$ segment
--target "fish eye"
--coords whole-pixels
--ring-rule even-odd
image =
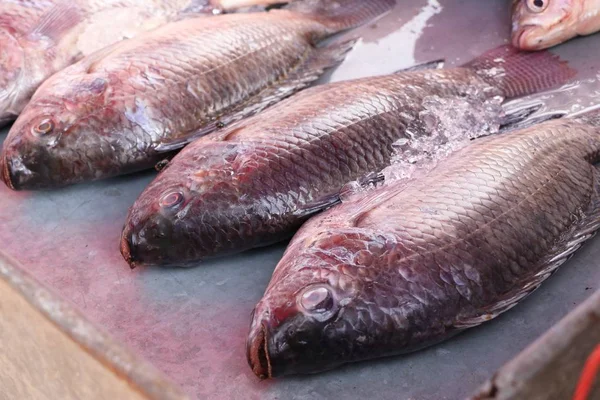
[[[549,4],[550,0],[527,0],[526,4],[527,4],[528,9],[532,12],[536,13],[540,13],[546,10]]]
[[[313,286],[307,288],[301,293],[299,301],[302,308],[311,313],[325,313],[329,311],[333,308],[334,302],[333,296],[330,289],[321,285]]]
[[[175,191],[171,191],[173,192],[169,192],[162,196],[159,202],[160,206],[164,208],[173,208],[179,205],[183,202],[184,198],[183,194],[181,192]]]
[[[33,127],[33,132],[38,135],[43,136],[43,135],[47,135],[53,132],[55,127],[54,122],[49,118],[43,118],[37,125]]]

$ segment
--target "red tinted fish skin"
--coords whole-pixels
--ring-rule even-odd
[[[290,235],[312,212],[304,211],[339,192],[341,182],[349,182],[370,171],[376,171],[388,164],[393,152],[392,144],[404,135],[412,121],[398,112],[404,105],[419,104],[425,96],[434,95],[447,96],[465,94],[474,87],[488,92],[481,95],[491,97],[499,93],[467,70],[429,71],[420,75],[399,75],[365,79],[310,89],[229,132],[202,139],[188,146],[142,194],[131,211],[124,236],[133,252],[129,258],[138,264],[183,265],[199,260],[276,242]],[[173,207],[161,207],[161,199],[178,192],[185,200]],[[418,82],[412,91],[403,91],[407,84]]]
[[[24,14],[21,18],[7,18],[14,22],[7,24],[13,28],[3,30],[4,35],[10,35],[12,39],[3,50],[8,55],[20,62],[6,63],[0,70],[0,119],[5,121],[14,119],[19,115],[40,85],[51,76],[86,56],[114,43],[152,29],[179,18],[185,9],[196,12],[207,6],[206,0],[122,0],[116,1],[94,0],[82,0],[60,1],[18,1],[18,7],[11,3],[0,5],[0,25],[4,25],[6,19],[1,16],[2,11],[8,9],[8,14],[14,16]],[[136,24],[131,24],[130,20],[136,20]]]
[[[514,306],[541,283],[600,227],[600,171],[592,165],[600,160],[600,117],[588,119],[552,121],[521,131],[479,140],[442,162],[425,178],[405,188],[401,183],[387,185],[358,200],[344,204],[308,222],[295,237],[275,271],[263,298],[255,310],[248,342],[248,360],[254,372],[263,378],[299,373],[318,372],[351,362],[411,352],[446,339],[457,333],[491,319]]]
[[[226,15],[209,18],[190,19],[167,25],[151,33],[106,49],[58,73],[44,83],[11,129],[2,156],[10,173],[9,187],[25,190],[45,189],[114,176],[152,167],[174,150],[178,150],[192,140],[216,129],[223,124],[233,122],[252,114],[305,87],[320,76],[324,70],[338,63],[350,48],[348,44],[317,48],[319,41],[343,28],[365,22],[350,12],[355,9],[360,17],[372,19],[392,6],[394,0],[377,0],[366,5],[358,0],[346,0],[350,11],[342,7],[328,20],[322,16],[287,10],[276,10],[266,13]],[[39,135],[39,129],[46,121],[51,123],[52,131]]]
[[[55,0],[12,0],[0,3],[0,41],[2,48],[0,67],[0,124],[14,120],[22,111],[38,87],[49,77],[88,55],[114,43],[154,29],[169,22],[192,16],[215,14],[227,11],[235,11],[237,7],[260,6],[271,4],[270,0],[229,1],[205,0],[73,0],[68,2]]]
[[[0,42],[2,46],[0,53],[0,104],[4,105],[4,109],[0,109],[0,126],[13,120],[17,112],[14,106],[17,85],[26,67],[25,58],[19,38],[28,34],[41,15],[55,4],[58,0],[15,0],[0,3]]]
[[[311,215],[335,204],[339,192],[345,183],[359,179],[388,165],[393,152],[393,143],[403,138],[427,136],[426,122],[421,119],[425,99],[435,95],[444,98],[460,97],[479,105],[496,96],[514,96],[535,90],[536,86],[526,80],[527,70],[514,50],[501,49],[469,64],[467,68],[412,72],[339,83],[310,89],[251,119],[218,135],[204,138],[188,146],[143,193],[131,209],[123,234],[122,247],[126,259],[133,265],[193,265],[199,261],[281,241],[290,236]],[[555,76],[570,76],[561,63],[543,54],[534,54],[535,77],[554,82]],[[506,82],[484,73],[497,67],[498,59],[503,60],[502,65],[519,71],[518,75]],[[161,199],[178,192],[183,201],[171,207],[161,207]],[[537,57],[545,57],[546,62],[540,66]]]

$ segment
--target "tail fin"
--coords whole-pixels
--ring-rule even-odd
[[[550,89],[565,84],[575,75],[576,71],[568,66],[567,62],[547,51],[533,52],[520,51],[511,46],[506,45],[493,49],[463,66],[473,70],[485,81],[501,90],[507,98],[519,97]]]
[[[295,1],[285,8],[294,12],[310,15],[322,23],[335,33],[341,31],[357,27],[377,18],[391,10],[396,4],[396,0],[305,0],[301,1]]]

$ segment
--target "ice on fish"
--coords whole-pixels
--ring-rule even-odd
[[[390,183],[355,201],[341,205],[307,222],[293,239],[277,267],[263,297],[254,310],[247,343],[247,357],[253,372],[261,378],[320,372],[348,363],[412,352],[441,342],[463,331],[484,323],[511,309],[537,288],[600,228],[600,172],[593,164],[600,161],[600,114],[549,121],[526,129],[482,138],[444,160],[424,178],[409,185]]]
[[[413,179],[416,172],[423,174],[435,167],[440,160],[469,144],[471,140],[499,132],[503,116],[502,97],[498,96],[492,97],[482,96],[475,90],[472,95],[464,97],[448,97],[430,96],[424,99],[423,103],[424,109],[420,114],[419,118],[425,122],[424,127],[426,131],[417,135],[407,130],[409,138],[404,138],[394,143],[395,153],[392,157],[390,166],[384,169],[383,173],[386,182],[398,180],[408,180]]]
[[[403,71],[396,74],[323,85],[307,90],[254,118],[193,143],[176,156],[143,193],[132,208],[122,236],[123,254],[132,265],[167,265],[192,266],[203,259],[242,251],[276,242],[288,237],[308,218],[339,203],[353,198],[356,193],[380,182],[381,170],[404,157],[416,163],[423,153],[436,160],[438,147],[449,151],[462,139],[496,131],[502,110],[498,105],[504,98],[519,96],[563,83],[572,76],[573,71],[553,55],[521,53],[502,46],[459,68]],[[476,72],[494,67],[502,57],[502,80]]]

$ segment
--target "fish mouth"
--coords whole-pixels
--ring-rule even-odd
[[[135,246],[135,243],[133,243],[133,234],[128,226],[126,226],[123,231],[120,246],[120,251],[123,257],[128,264],[132,271],[141,265],[135,258],[134,254],[132,251],[133,248],[132,245]]]
[[[6,159],[6,155],[2,155],[0,158],[0,179],[12,190],[16,190],[12,177],[8,160]]]
[[[273,377],[272,372],[272,367],[268,349],[268,335],[267,328],[264,323],[261,323],[259,329],[255,334],[251,334],[247,344],[247,358],[250,366],[255,375],[261,379],[270,379]]]
[[[537,26],[530,24],[528,25],[524,25],[518,28],[515,32],[512,37],[512,45],[517,48],[524,50],[535,50],[538,48],[535,46],[530,46],[526,40],[527,34],[532,30],[537,28]]]
[[[125,260],[129,265],[131,269],[135,269],[138,265],[133,261],[131,253],[131,248],[128,237],[126,232],[125,231],[122,235],[120,246],[120,251],[122,255]]]

